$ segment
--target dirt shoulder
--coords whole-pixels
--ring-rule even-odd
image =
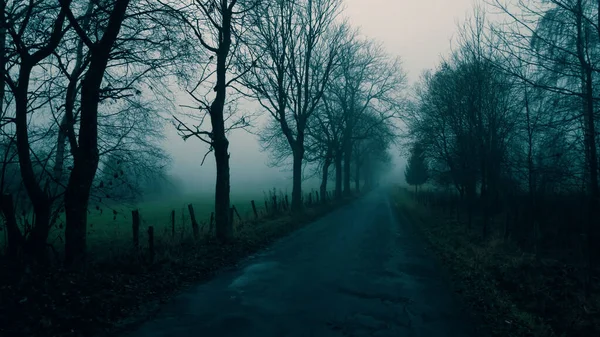
[[[302,217],[284,215],[271,219],[245,223],[238,227],[235,240],[227,245],[221,245],[211,238],[204,238],[196,242],[189,242],[176,245],[157,245],[154,262],[149,264],[146,254],[134,254],[91,265],[84,272],[72,273],[61,270],[54,270],[42,273],[8,274],[0,277],[0,336],[112,336],[117,332],[152,316],[161,304],[185,288],[211,278],[220,270],[234,265],[242,259],[264,248],[276,240],[311,222],[353,199],[348,199],[331,205],[308,208]]]
[[[486,331],[481,335],[542,337],[563,336],[575,337],[582,336],[600,336],[600,290],[597,281],[590,297],[585,297],[581,269],[555,259],[544,259],[522,251],[502,238],[492,238],[484,242],[481,238],[468,230],[465,224],[457,222],[455,216],[434,208],[419,204],[403,189],[395,189],[392,195],[396,208],[412,222],[425,239],[440,262],[450,274],[455,292],[461,297],[481,325],[480,331]]]

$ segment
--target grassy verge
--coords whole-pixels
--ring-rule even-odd
[[[522,251],[510,243],[496,237],[484,242],[481,238],[468,230],[465,224],[457,222],[455,216],[419,204],[403,189],[396,189],[393,196],[397,209],[410,219],[418,228],[443,265],[447,268],[452,277],[455,290],[468,305],[473,313],[483,325],[481,330],[492,336],[522,336],[541,337],[564,336],[600,336],[600,291],[597,281],[589,297],[584,296],[582,269],[555,259],[545,259]]]
[[[172,223],[172,212],[175,212],[174,224],[176,237],[180,238],[190,236],[192,232],[190,215],[188,209],[188,204],[192,204],[194,209],[196,218],[204,232],[208,231],[208,224],[211,213],[214,209],[214,194],[191,194],[187,195],[167,196],[157,200],[149,200],[127,203],[108,203],[91,206],[88,213],[87,244],[93,258],[102,258],[107,255],[120,255],[123,247],[127,247],[132,238],[132,217],[131,212],[136,209],[140,212],[141,228],[145,229],[149,226],[155,226],[155,237],[171,239]],[[274,191],[269,189],[266,193],[239,193],[231,195],[231,202],[243,219],[253,219],[254,215],[251,207],[251,200],[255,200],[258,213],[262,216],[268,212],[265,208],[263,203],[268,194]],[[55,250],[62,251],[64,243],[65,217],[63,212],[49,233],[48,242]],[[26,215],[18,214],[17,221],[22,232],[26,231],[25,222],[33,223],[33,213],[27,213]],[[5,250],[6,240],[3,226],[0,226],[0,251]],[[278,196],[283,193],[278,191]]]
[[[82,272],[76,273],[55,270],[44,273],[27,273],[23,275],[7,275],[0,278],[0,336],[113,336],[120,330],[147,317],[169,298],[187,286],[210,279],[219,269],[234,265],[243,258],[262,249],[277,239],[324,215],[330,211],[353,200],[348,199],[331,205],[308,208],[302,217],[286,215],[255,222],[247,222],[237,226],[235,241],[227,245],[220,245],[208,236],[197,242],[183,241],[176,244],[157,244],[154,263],[148,263],[147,252],[133,253],[114,256],[112,260],[95,263]]]

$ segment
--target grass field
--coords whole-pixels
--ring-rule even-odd
[[[192,204],[198,222],[202,225],[209,222],[210,215],[214,207],[213,197],[209,195],[189,195],[170,198],[163,200],[148,201],[133,205],[119,205],[112,208],[105,207],[100,210],[92,210],[88,218],[89,228],[89,241],[121,238],[125,236],[129,238],[131,234],[132,219],[131,212],[135,209],[139,209],[142,229],[151,226],[155,227],[156,235],[171,235],[171,212],[175,210],[175,230],[177,235],[186,235],[191,234],[191,222],[187,204]],[[242,218],[248,218],[251,214],[251,200],[256,200],[257,207],[263,205],[260,209],[264,211],[263,195],[242,195],[240,196],[232,196],[232,205],[235,205]],[[204,231],[208,229],[205,225]]]
[[[192,235],[191,219],[188,209],[189,204],[193,205],[195,216],[200,226],[201,234],[208,234],[210,217],[214,209],[214,197],[211,193],[167,196],[163,198],[139,203],[96,206],[91,206],[88,215],[88,242],[89,252],[94,256],[99,256],[103,253],[117,254],[131,247],[132,235],[132,211],[138,208],[140,215],[140,241],[145,242],[147,235],[147,228],[153,225],[156,241],[179,241],[188,238]],[[254,200],[260,217],[265,215],[265,198],[274,190],[254,191],[231,194],[231,204],[235,206],[243,222],[254,218],[250,200]],[[61,251],[64,245],[64,218],[60,218],[51,232],[48,241],[57,251]],[[172,236],[171,211],[175,211],[175,237]],[[0,234],[0,249],[4,249],[5,243],[4,230]],[[278,198],[286,194],[282,191],[277,191]],[[19,223],[24,224],[24,219],[20,218]],[[236,215],[235,222],[239,222]]]
[[[200,227],[201,234],[208,234],[210,217],[214,209],[214,200],[212,195],[205,194],[203,195],[189,195],[166,198],[162,200],[148,201],[134,205],[120,205],[111,209],[101,207],[102,211],[92,210],[88,218],[88,244],[92,252],[107,248],[114,253],[128,246],[132,239],[132,210],[138,209],[140,213],[140,240],[144,243],[148,226],[154,226],[156,240],[182,240],[190,237],[192,233],[191,219],[188,209],[189,204],[193,205],[195,215]],[[248,220],[253,218],[251,200],[255,200],[258,212],[264,215],[265,211],[264,200],[264,194],[260,192],[231,195],[231,204],[235,206],[242,220]],[[175,237],[172,237],[171,212],[175,210]],[[62,231],[57,231],[54,236],[60,235]]]

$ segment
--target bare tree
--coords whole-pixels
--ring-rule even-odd
[[[580,137],[578,147],[583,154],[582,174],[587,196],[587,240],[590,272],[594,263],[593,256],[598,254],[594,249],[598,234],[596,221],[600,195],[600,188],[598,184],[598,149],[596,104],[597,100],[596,87],[598,83],[598,62],[600,54],[600,30],[598,30],[598,13],[600,9],[596,1],[581,0],[567,1],[561,0],[516,2],[495,0],[490,3],[505,16],[504,24],[492,27],[492,31],[501,42],[497,47],[511,62],[505,62],[502,66],[503,70],[521,80],[534,90],[545,90],[548,95],[557,94],[567,101],[579,104],[579,108],[570,107],[562,111],[561,118],[566,126],[578,121],[578,132],[568,132],[569,137]],[[522,67],[514,67],[523,63],[528,71],[521,71]]]
[[[233,238],[233,226],[229,218],[230,196],[230,171],[227,133],[232,130],[247,127],[250,120],[245,116],[230,120],[236,117],[233,92],[239,90],[233,86],[242,75],[252,67],[252,62],[243,65],[236,60],[240,44],[239,38],[242,34],[247,13],[252,9],[253,5],[245,3],[242,7],[237,0],[213,0],[203,1],[197,0],[188,5],[167,4],[173,11],[172,13],[189,31],[198,48],[194,49],[198,55],[194,55],[198,77],[192,78],[185,74],[180,74],[185,83],[185,89],[197,106],[184,106],[197,111],[190,117],[200,122],[195,126],[175,117],[177,129],[184,139],[194,137],[209,145],[209,150],[205,156],[210,152],[214,153],[217,171],[215,193],[215,222],[217,239],[225,243]],[[204,123],[207,116],[210,120],[210,129],[205,129]]]
[[[245,78],[244,82],[261,105],[276,122],[292,153],[293,179],[292,202],[292,211],[302,210],[302,169],[305,151],[306,127],[317,109],[335,68],[341,45],[340,40],[347,29],[345,25],[333,24],[340,11],[340,0],[320,0],[280,1],[272,5],[266,4],[257,7],[253,14],[253,25],[249,40],[250,51],[258,60],[256,66]]]
[[[337,81],[332,84],[329,97],[335,100],[341,112],[343,131],[341,142],[344,162],[343,173],[344,178],[343,183],[344,193],[350,193],[352,155],[354,143],[357,139],[364,138],[379,125],[387,123],[399,116],[400,107],[403,101],[402,90],[405,83],[405,75],[401,67],[400,60],[389,57],[380,44],[368,39],[361,39],[354,35],[349,37],[350,43],[346,44],[340,60],[340,66],[336,72]],[[365,123],[370,124],[362,129],[363,133],[359,130],[359,126]],[[368,117],[378,115],[376,119]]]
[[[69,3],[62,1],[62,8],[68,15],[69,21],[89,50],[89,66],[82,80],[81,93],[81,116],[79,126],[79,133],[76,147],[72,148],[73,156],[73,164],[65,194],[66,229],[65,234],[65,262],[69,267],[82,263],[85,257],[87,218],[87,209],[92,186],[99,162],[98,137],[98,107],[101,95],[101,87],[108,64],[112,50],[119,34],[130,0],[116,0],[110,12],[108,21],[102,35],[96,41],[92,41],[69,9]]]
[[[29,235],[25,244],[26,253],[42,263],[45,259],[46,241],[50,228],[51,200],[48,194],[44,189],[42,183],[36,176],[31,155],[31,144],[28,117],[28,113],[35,108],[35,100],[30,92],[30,83],[33,70],[39,63],[51,56],[63,37],[66,12],[57,4],[31,1],[27,4],[15,4],[10,10],[10,19],[5,27],[9,35],[13,48],[10,52],[14,55],[8,62],[10,69],[4,72],[4,81],[9,87],[14,98],[15,115],[14,120],[19,167],[25,188],[32,203],[36,217],[33,229]],[[13,66],[18,67],[18,71],[10,71]]]

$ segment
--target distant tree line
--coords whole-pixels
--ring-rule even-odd
[[[398,59],[387,55],[379,43],[366,38],[341,18],[341,0],[245,0],[199,0],[187,2],[167,0],[48,0],[30,1],[0,0],[0,102],[1,208],[8,240],[7,257],[17,265],[48,265],[48,234],[64,218],[64,264],[73,269],[85,264],[88,209],[99,205],[138,200],[143,196],[173,187],[173,181],[165,172],[170,159],[159,146],[165,120],[172,120],[183,139],[196,138],[204,143],[216,159],[215,220],[217,238],[223,242],[231,241],[229,139],[229,131],[250,126],[254,114],[237,109],[241,101],[257,101],[270,120],[261,132],[261,142],[272,151],[274,162],[293,166],[292,210],[302,212],[302,180],[315,173],[321,177],[321,201],[326,202],[328,180],[335,176],[335,198],[351,193],[352,181],[356,190],[374,185],[376,177],[390,162],[388,151],[396,136],[395,119],[399,117],[405,77]],[[184,92],[191,104],[176,104],[175,92]],[[32,220],[27,231],[17,221],[21,214]]]

